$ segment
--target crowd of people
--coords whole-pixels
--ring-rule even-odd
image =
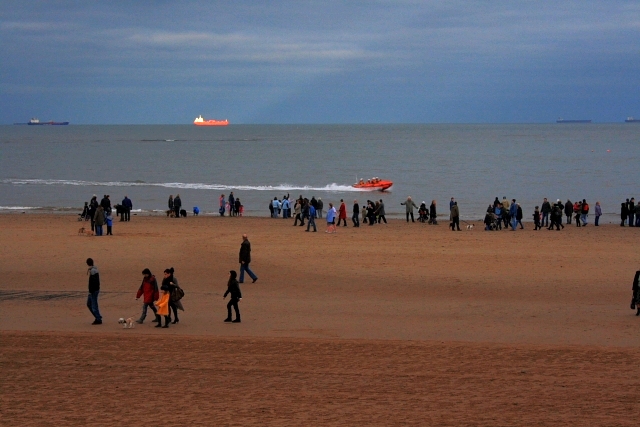
[[[573,224],[577,227],[587,226],[591,208],[585,199],[576,202],[556,200],[553,204],[545,197],[540,206],[536,206],[532,216],[535,231],[543,228],[561,230],[567,225]],[[323,200],[314,196],[309,199],[301,195],[294,200],[287,194],[279,198],[275,197],[268,204],[270,218],[294,219],[294,226],[303,226],[307,223],[307,231],[316,230],[315,219],[322,219],[325,214]],[[484,221],[484,230],[524,229],[522,206],[514,199],[509,200],[505,196],[500,201],[497,196],[486,210]],[[113,235],[113,220],[110,196],[105,194],[99,203],[95,194],[90,201],[86,202],[79,219],[91,220],[91,230],[98,236],[102,236],[105,225],[107,235]],[[381,199],[376,201],[368,200],[361,205],[355,198],[351,211],[351,220],[353,228],[362,225],[387,224],[385,202]],[[417,222],[438,225],[437,201],[433,199],[428,207],[424,200],[418,207],[410,195],[401,205],[404,206],[406,221],[416,222],[414,210],[418,213]],[[340,199],[340,204],[335,208],[331,202],[327,213],[327,233],[336,233],[339,226],[347,227],[348,212],[344,199]],[[220,216],[244,216],[244,207],[239,198],[231,191],[227,200],[224,193],[220,195],[218,202]],[[635,205],[635,199],[631,198],[621,203],[621,226],[640,227],[640,203]],[[169,196],[167,216],[179,218],[187,216],[179,194]],[[452,230],[460,230],[460,209],[456,201],[452,196],[449,206],[449,225]],[[130,213],[133,208],[132,200],[125,196],[121,203],[114,206],[121,221],[130,221]],[[593,213],[595,217],[594,225],[598,227],[602,211],[600,202],[596,202]],[[193,207],[193,214],[197,216],[200,211],[198,207]]]

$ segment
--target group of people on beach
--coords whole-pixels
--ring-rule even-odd
[[[89,202],[85,202],[83,210],[78,220],[90,221],[91,227],[91,231],[97,236],[103,236],[103,226],[106,226],[107,230],[106,235],[113,235],[113,222],[111,201],[109,195],[104,195],[99,204],[95,193]],[[115,205],[117,215],[120,216],[120,221],[130,221],[130,213],[133,207],[132,201],[126,195],[120,204]]]
[[[635,204],[635,198],[632,197],[621,203],[621,223],[620,225],[624,227],[626,222],[628,221],[628,227],[640,227],[640,203]]]
[[[225,212],[229,217],[236,216],[243,216],[244,212],[244,207],[241,202],[239,197],[237,199],[231,191],[227,200],[225,200],[225,194],[221,194],[218,201],[219,203],[219,207],[218,211],[221,216],[225,216]]]
[[[179,324],[178,310],[185,311],[181,301],[185,294],[183,290],[179,285],[175,274],[175,269],[172,267],[164,270],[160,288],[154,274],[147,267],[142,272],[142,282],[136,293],[136,301],[142,298],[142,311],[140,316],[134,323],[143,324],[149,309],[155,314],[154,322],[158,328],[169,328],[169,324]],[[240,271],[239,279],[236,270],[230,270],[227,285],[227,290],[223,296],[223,300],[230,294],[230,300],[227,306],[227,316],[225,322],[241,323],[241,319],[238,302],[243,298],[239,285],[244,282],[245,272],[252,280],[253,284],[259,279],[250,268],[251,258],[251,246],[247,234],[243,234],[239,255]],[[100,288],[100,277],[98,269],[91,257],[86,260],[87,267],[87,275],[89,276],[88,289],[87,307],[94,317],[93,325],[102,325],[102,318],[99,308],[98,299]],[[235,312],[235,320],[232,319],[232,307]],[[164,317],[164,325],[161,324]],[[173,312],[173,321],[171,316]]]

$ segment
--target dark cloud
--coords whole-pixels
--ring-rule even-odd
[[[598,121],[620,121],[627,115],[640,116],[639,73],[640,7],[634,2],[520,2],[404,1],[352,2],[197,2],[143,2],[83,2],[26,4],[13,6],[0,16],[0,65],[1,123],[20,121],[35,114],[80,123],[164,123],[189,122],[195,114],[226,116],[234,122],[498,122],[553,121],[558,115],[591,118]]]

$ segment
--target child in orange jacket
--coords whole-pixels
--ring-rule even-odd
[[[157,308],[157,316],[164,316],[165,320],[165,324],[163,327],[160,320],[156,327],[168,328],[170,319],[169,316],[169,302],[170,296],[169,289],[167,285],[161,285],[161,293],[160,298],[156,301],[154,303]]]

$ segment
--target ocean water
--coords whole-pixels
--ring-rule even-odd
[[[616,222],[621,202],[630,197],[640,198],[640,124],[615,124],[401,125],[231,125],[227,127],[198,127],[191,125],[138,125],[0,126],[0,211],[79,211],[92,195],[109,194],[114,205],[126,195],[132,199],[135,210],[150,212],[166,209],[168,196],[179,193],[186,210],[196,206],[206,213],[216,213],[218,196],[232,192],[241,199],[247,215],[268,216],[268,201],[287,194],[321,197],[326,204],[344,199],[350,211],[352,200],[383,199],[389,217],[402,216],[405,208],[399,204],[411,195],[415,202],[437,200],[439,214],[448,214],[448,200],[454,196],[458,202],[462,218],[468,220],[482,219],[486,207],[496,197],[516,198],[523,208],[526,220],[546,196],[550,201],[586,198],[592,207],[600,200],[607,221]],[[395,185],[387,192],[360,191],[351,187],[358,177],[391,179]]]

